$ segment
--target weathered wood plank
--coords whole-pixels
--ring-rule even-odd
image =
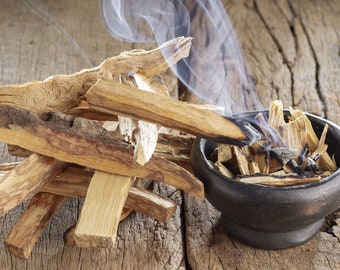
[[[340,19],[335,15],[340,9],[340,5],[335,1],[268,1],[264,0],[244,1],[224,0],[223,2],[234,24],[238,37],[243,48],[248,67],[264,107],[268,107],[271,101],[275,99],[282,99],[285,107],[291,106],[327,117],[334,122],[340,123],[336,118],[339,99],[335,97],[336,87],[339,83],[338,76],[333,74],[340,71],[339,65],[334,63],[334,59],[338,59],[336,53],[339,42],[339,29]],[[188,263],[192,269],[327,269],[339,269],[340,249],[339,239],[325,232],[319,232],[313,239],[301,246],[284,250],[272,251],[257,250],[243,245],[229,238],[223,230],[219,222],[220,214],[206,201],[201,202],[191,198],[185,198],[186,228]],[[200,22],[195,26],[203,30],[205,25]],[[249,103],[247,109],[254,109],[253,105]],[[184,2],[193,3],[189,0]],[[194,15],[200,17],[199,13]]]

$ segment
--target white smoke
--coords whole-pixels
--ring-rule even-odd
[[[229,18],[220,0],[196,0],[196,4],[193,8],[188,10],[181,0],[100,0],[101,15],[111,35],[119,40],[134,42],[147,42],[156,41],[161,44],[173,38],[181,36],[189,36],[193,37],[192,49],[189,57],[181,61],[174,69],[175,74],[188,88],[205,102],[209,104],[224,106],[226,115],[230,114],[235,106],[233,101],[229,94],[226,78],[228,73],[237,74],[234,79],[239,81],[239,89],[253,86],[247,75],[238,41]],[[204,24],[205,33],[194,32],[190,25],[198,8],[202,11],[200,19]],[[145,20],[151,28],[145,30]],[[225,63],[222,67],[215,63]],[[225,59],[229,59],[227,64]]]

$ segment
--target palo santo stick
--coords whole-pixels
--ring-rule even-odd
[[[73,163],[103,171],[129,176],[135,176],[141,178],[148,178],[164,182],[180,189],[195,197],[200,198],[204,198],[204,190],[203,183],[182,167],[163,158],[154,156],[143,166],[139,166],[133,162],[133,149],[127,144],[116,139],[113,134],[101,127],[98,123],[88,120],[80,118],[68,118],[68,116],[52,113],[45,119],[41,119],[36,113],[27,111],[23,109],[3,105],[5,106],[0,106],[0,141],[17,145],[35,152],[61,160],[66,162]]]
[[[286,174],[287,175],[283,175],[280,177],[276,177],[271,175],[251,176],[243,176],[235,178],[241,182],[247,183],[258,184],[273,186],[289,186],[306,184],[317,181],[321,180],[321,178],[328,175],[328,174],[321,175],[317,175],[309,177],[290,176]]]
[[[168,199],[158,196],[151,192],[146,191],[139,188],[131,187],[129,191],[129,195],[126,201],[125,207],[131,207],[133,209],[137,206],[142,207],[139,209],[134,209],[138,212],[145,214],[150,217],[154,218],[161,222],[168,222],[173,215],[176,209],[176,204],[172,200]],[[65,245],[74,245],[74,234],[76,226],[75,225],[68,229],[65,235]]]
[[[22,163],[23,162],[18,161],[20,162],[16,162],[4,163],[0,164],[0,171],[8,171],[13,169],[18,165]]]
[[[282,101],[278,100],[274,100],[276,101],[272,101],[269,108],[269,115],[268,122],[269,126],[270,126],[275,129],[278,129],[278,127],[284,124],[285,124],[283,112],[283,106]]]
[[[121,53],[120,55],[107,59],[97,67],[90,69],[83,70],[71,75],[60,75],[52,76],[43,81],[36,81],[18,85],[0,86],[0,104],[5,105],[12,105],[39,112],[53,111],[64,112],[79,106],[82,97],[93,83],[94,84],[99,78],[111,79],[116,75],[131,72],[142,74],[147,77],[160,73],[168,69],[169,65],[173,65],[183,58],[188,56],[191,45],[191,38],[178,37],[163,44],[158,48],[149,51],[137,50]],[[167,57],[166,61],[163,55]]]
[[[117,82],[101,79],[88,90],[85,96],[90,108],[96,109],[101,112],[116,114],[138,119],[183,131],[194,135],[198,135],[217,140],[240,145],[249,143],[253,140],[254,133],[250,133],[249,129],[242,124],[231,118],[227,118],[207,110],[196,107],[189,106],[184,102],[171,98],[144,91],[137,91],[130,86],[121,84]]]
[[[74,108],[69,111],[72,115],[90,119],[101,121],[109,121],[116,120],[116,116],[108,113],[100,112],[96,109],[90,108],[86,102],[80,102],[79,106]],[[211,105],[201,104],[195,104],[187,103],[188,106],[201,109],[204,110],[209,110],[216,113],[221,114],[225,113],[224,112],[224,107],[222,106]]]
[[[291,149],[295,149],[296,151],[295,159],[297,160],[299,155],[304,149],[308,143],[307,138],[307,134],[306,123],[304,119],[304,117],[298,117],[293,120],[283,124],[278,127],[279,132],[284,141],[286,146]]]
[[[66,201],[67,197],[40,192],[32,198],[29,205],[17,223],[13,227],[11,232],[5,242],[10,252],[16,256],[26,259],[28,258],[36,242],[39,238],[48,223],[55,213],[63,204]]]
[[[81,247],[102,247],[109,248],[114,246],[121,214],[130,188],[134,182],[134,178],[130,177],[111,174],[105,172],[97,171],[92,178],[87,193],[76,228],[74,235],[76,244]]]
[[[316,135],[314,130],[310,121],[304,113],[298,110],[295,110],[291,109],[290,112],[291,116],[295,119],[301,116],[303,116],[305,120],[306,124],[307,134],[308,144],[312,153],[317,148],[319,144],[319,140],[317,135]],[[337,170],[337,166],[335,162],[332,159],[326,151],[321,157],[320,160],[320,164],[322,169],[328,171],[328,170],[333,172]]]
[[[252,157],[249,149],[247,146],[241,148],[233,145],[232,149],[238,165],[240,172],[242,175],[247,174],[251,174],[258,173],[260,172],[258,164],[255,161]]]
[[[65,168],[65,164],[62,162],[50,157],[42,156],[38,154],[32,154],[32,155],[1,178],[0,187],[0,217],[10,210],[36,194],[47,183],[51,180],[61,171]]]
[[[271,147],[271,141],[260,140],[255,143],[248,148],[250,148],[250,152],[253,153],[254,162],[258,165],[259,171],[266,174],[270,173],[270,158],[269,147]]]
[[[158,141],[154,155],[165,158],[170,161],[174,162],[182,166],[182,167],[191,163],[190,154],[191,148],[195,138],[194,136],[176,134],[164,133],[160,133],[158,136]],[[27,157],[31,155],[32,151],[22,148],[16,145],[8,144],[8,150],[9,154],[14,156],[21,157]],[[1,170],[1,163],[0,165],[0,172]]]
[[[251,173],[248,166],[248,161],[245,155],[242,151],[242,148],[235,146],[232,147],[234,155],[236,158],[237,163],[241,174],[244,175],[248,175]]]
[[[124,207],[141,213],[162,222],[168,222],[176,208],[176,204],[172,200],[160,196],[137,186],[132,186],[129,190],[128,196]],[[50,182],[42,188],[42,191],[69,197],[85,197],[90,181],[93,176],[93,172],[85,169],[69,166],[66,170],[60,173],[54,180]]]
[[[195,137],[189,135],[185,135],[165,133],[160,133],[158,136],[158,140],[155,152],[155,156],[160,156],[165,158],[176,163],[182,164],[184,163],[191,164],[190,153],[191,155],[191,149],[195,139]]]
[[[129,193],[125,206],[126,207],[146,215],[155,219],[162,222],[168,222],[173,215],[176,209],[176,203],[170,199],[162,197],[151,192],[135,187],[131,187]]]
[[[233,178],[235,177],[234,175],[228,168],[224,166],[221,162],[218,161],[213,164],[217,169],[220,173],[229,178]]]
[[[90,181],[93,176],[94,172],[86,169],[85,168],[69,166],[65,170],[60,173],[51,181],[42,188],[41,191],[63,196],[72,197],[85,197]]]
[[[232,146],[225,144],[219,144],[215,151],[217,151],[217,158],[218,162],[227,162],[233,159]]]

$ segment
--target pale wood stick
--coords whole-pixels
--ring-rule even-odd
[[[176,208],[176,203],[170,199],[162,197],[137,186],[132,186],[129,191],[127,199],[124,207],[131,210],[137,211],[162,222],[168,222]],[[42,191],[69,197],[85,197],[90,181],[93,176],[93,172],[85,169],[70,166],[65,170],[55,177],[55,179],[47,184],[42,189]]]
[[[97,171],[92,178],[85,199],[75,231],[74,236],[76,244],[81,247],[102,247],[109,248],[114,246],[121,214],[130,188],[134,181],[133,177],[122,176],[99,171]]]
[[[127,144],[120,141],[111,133],[102,128],[98,123],[88,120],[80,118],[73,118],[69,119],[63,115],[52,113],[45,119],[40,118],[36,113],[27,111],[23,109],[3,105],[5,106],[0,106],[0,141],[21,146],[32,151],[64,161],[112,173],[143,178],[148,178],[164,182],[180,189],[195,197],[204,198],[204,190],[203,183],[182,167],[161,157],[153,156],[148,163],[143,166],[139,166],[133,162],[133,149]]]
[[[275,129],[278,129],[278,127],[284,124],[285,124],[285,122],[283,112],[283,105],[282,101],[278,100],[274,100],[276,101],[272,101],[269,108],[269,113],[268,122],[269,126],[270,126]]]
[[[36,242],[39,238],[48,223],[54,215],[57,210],[63,205],[67,198],[67,197],[51,194],[42,192],[38,192],[31,200],[30,203],[25,211],[17,223],[15,224],[5,242],[7,246],[11,253],[19,257],[26,259],[28,258]]]
[[[306,146],[308,141],[307,140],[307,135],[306,124],[304,119],[305,118],[301,116],[279,126],[278,129],[279,132],[284,141],[286,146],[291,149],[295,149],[296,151],[295,159],[298,160],[298,158],[300,154]]]
[[[176,205],[173,201],[156,195],[150,192],[133,187],[131,187],[129,191],[129,195],[126,201],[125,207],[129,206],[131,209],[136,208],[139,204],[141,208],[136,210],[158,220],[162,222],[168,222],[174,213],[176,209]],[[74,235],[76,224],[65,232],[65,245],[75,245]],[[135,201],[131,201],[132,197]]]
[[[258,164],[259,170],[259,171],[263,173],[268,174],[270,173],[270,156],[269,149],[265,149],[268,147],[271,147],[271,142],[266,140],[260,140],[251,146],[250,145],[251,153],[252,151],[254,153],[253,157],[255,162]]]
[[[213,164],[220,173],[229,178],[233,178],[232,179],[235,177],[233,173],[219,161],[218,161]]]
[[[146,215],[164,223],[168,222],[173,215],[176,209],[176,203],[170,199],[157,195],[149,191],[139,188],[135,187],[131,187],[129,191],[128,197],[126,201],[125,207],[129,208]]]
[[[295,119],[302,116],[304,117],[306,123],[307,133],[308,144],[310,148],[311,152],[315,151],[317,148],[319,144],[319,139],[315,132],[311,123],[307,116],[302,112],[298,110],[295,110],[291,109],[290,112],[291,116]],[[322,169],[325,170],[336,171],[337,167],[336,163],[332,159],[326,151],[321,157],[320,160],[320,164]]]
[[[90,69],[83,70],[71,75],[58,75],[52,76],[43,81],[34,81],[23,84],[4,86],[0,86],[0,105],[12,105],[39,112],[52,111],[64,112],[79,106],[83,96],[92,84],[96,82],[99,78],[113,79],[115,75],[131,72],[142,74],[147,77],[157,74],[164,71],[181,59],[188,56],[191,45],[191,38],[180,37],[169,41],[157,48],[149,51],[139,50],[135,50],[128,52],[124,52],[117,56],[107,59],[97,67]],[[163,55],[167,56],[166,60]]]
[[[248,135],[246,128],[241,124],[237,123],[235,119],[223,117],[223,116],[198,107],[189,106],[184,102],[171,98],[144,91],[137,91],[133,87],[109,80],[99,79],[87,92],[85,96],[90,108],[96,109],[101,112],[116,114],[138,119],[183,131],[194,135],[198,135],[213,139],[235,144],[242,144],[249,143],[253,139],[252,135]]]
[[[327,173],[326,174],[320,175],[316,175],[309,177],[290,176],[286,174],[282,177],[277,177],[269,175],[259,176],[244,176],[235,178],[241,182],[255,184],[259,184],[271,186],[290,186],[306,184],[321,180],[321,178],[326,176],[330,174]]]
[[[13,169],[18,165],[22,163],[21,161],[16,161],[18,162],[2,163],[0,165],[0,171],[8,171]]]
[[[65,164],[64,163],[53,158],[44,156],[37,154],[32,154],[32,155],[1,178],[0,185],[0,217],[10,210],[36,194],[43,186],[54,178],[59,172],[65,168]]]
[[[247,175],[251,173],[249,169],[248,162],[248,160],[244,152],[243,153],[244,149],[245,148],[241,148],[236,146],[232,146],[232,149],[238,165],[239,170],[242,175],[248,174]]]
[[[233,146],[225,144],[219,144],[215,150],[217,153],[217,161],[220,162],[227,162],[231,161],[234,157],[233,156],[232,150]]]

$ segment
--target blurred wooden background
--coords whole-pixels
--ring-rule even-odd
[[[114,249],[84,249],[64,245],[63,233],[77,221],[82,204],[81,199],[69,199],[52,220],[37,243],[29,259],[25,260],[11,256],[3,242],[25,208],[26,203],[12,210],[0,219],[0,269],[228,269],[340,269],[339,226],[333,225],[333,233],[322,231],[304,245],[286,250],[270,251],[257,250],[243,245],[230,239],[223,231],[219,223],[219,214],[206,200],[200,201],[190,197],[171,187],[156,183],[153,187],[155,191],[176,201],[178,205],[176,213],[167,225],[137,213],[133,213],[120,224],[116,245]],[[281,99],[286,107],[291,106],[319,115],[339,124],[340,100],[340,2],[336,0],[317,1],[269,0],[222,0],[233,23],[244,54],[249,71],[264,107],[275,99]],[[98,64],[106,58],[134,48],[152,48],[154,44],[132,44],[115,40],[106,32],[99,15],[97,0],[54,1],[50,0],[1,0],[0,8],[0,85],[13,84],[34,80],[41,80],[53,74],[69,74]],[[2,162],[16,160],[7,154],[6,148],[2,146],[0,157]],[[240,96],[240,101],[248,109],[253,109],[255,104]],[[196,14],[197,18],[192,26],[204,29],[204,23],[200,22],[200,14]],[[177,89],[177,80],[171,76],[169,82],[172,89]],[[194,0],[184,0],[187,6],[195,5]]]

